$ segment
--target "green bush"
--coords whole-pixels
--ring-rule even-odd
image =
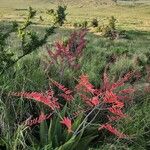
[[[47,10],[47,14],[51,15],[53,18],[53,22],[61,26],[63,25],[65,20],[66,20],[66,15],[67,15],[65,11],[66,11],[67,7],[68,6],[58,6],[57,10],[56,11],[53,9]]]
[[[95,28],[96,27],[98,27],[98,23],[99,24],[97,19],[95,17],[91,22],[91,26]]]

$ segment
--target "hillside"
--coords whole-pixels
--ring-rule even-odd
[[[106,6],[115,5],[115,2],[112,0],[6,0],[8,1],[4,0],[0,0],[0,9],[4,9],[9,8],[9,9],[13,8],[11,9],[22,8],[28,8],[26,7],[30,6],[38,8],[46,8],[50,6],[61,4],[65,4],[69,6],[75,6],[84,7],[82,6],[87,7],[85,6],[97,7]],[[129,0],[118,0],[119,5],[120,3],[125,4],[132,4],[133,2],[131,0],[127,1]],[[139,3],[150,4],[150,0],[138,0],[134,1],[134,3]]]
[[[90,4],[91,5],[95,6],[104,5],[108,5],[113,4],[113,1],[111,0],[25,0],[27,1],[21,0],[6,0],[8,1],[4,0],[0,0],[0,8],[17,8],[17,7],[21,8],[26,7],[30,5],[36,7],[48,7],[50,5],[62,4],[73,5],[82,5],[86,6]]]

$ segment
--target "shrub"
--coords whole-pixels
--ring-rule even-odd
[[[8,32],[0,34],[0,61],[2,62],[0,65],[0,73],[3,74],[5,70],[6,70],[11,67],[21,59],[25,56],[31,53],[36,50],[40,47],[46,44],[47,40],[50,35],[54,33],[54,29],[56,28],[56,24],[58,24],[62,25],[64,22],[66,14],[65,13],[66,7],[58,6],[58,10],[56,12],[56,20],[54,20],[53,24],[50,25],[46,30],[42,38],[39,38],[38,32],[32,31],[34,30],[29,30],[29,28],[32,24],[32,20],[35,16],[36,15],[36,11],[31,7],[29,7],[28,15],[25,20],[22,24],[16,23],[18,22],[13,22],[12,28],[9,29]],[[7,52],[6,44],[6,40],[10,37],[12,37],[9,35],[13,33],[16,33],[19,38],[20,43],[20,47],[18,48],[21,52],[19,53],[23,54],[17,57],[16,55],[14,58],[14,52],[11,53]],[[49,14],[52,15],[53,13]]]
[[[95,18],[94,18],[91,23],[91,26],[95,28],[96,27],[98,27],[98,20]]]
[[[87,28],[88,22],[87,21],[83,21],[82,24],[82,28]]]
[[[47,10],[47,14],[51,15],[53,18],[54,23],[55,23],[61,26],[63,25],[65,20],[66,20],[66,16],[67,14],[65,12],[67,8],[66,6],[58,6],[57,10],[56,11],[53,9]]]
[[[111,30],[116,30],[116,18],[113,16],[112,16],[109,21],[109,26]]]
[[[102,35],[105,37],[107,37],[113,40],[116,39],[120,38],[121,37],[126,37],[125,34],[125,32],[121,32],[116,29],[116,19],[113,15],[109,20],[109,24],[105,26],[102,26],[101,29]]]

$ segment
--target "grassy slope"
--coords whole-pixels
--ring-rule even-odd
[[[87,38],[88,42],[87,47],[84,52],[84,63],[82,68],[82,72],[86,73],[90,76],[90,80],[96,85],[100,85],[99,76],[103,69],[107,63],[107,61],[112,54],[118,55],[118,59],[115,63],[111,65],[110,74],[111,77],[114,76],[118,77],[119,75],[129,71],[132,68],[137,69],[141,68],[135,64],[134,60],[137,56],[141,58],[146,62],[146,55],[145,53],[149,51],[150,47],[149,38],[150,40],[150,32],[144,32],[128,31],[127,33],[130,39],[122,40],[117,40],[113,41],[88,33]],[[149,140],[146,129],[149,125],[150,121],[149,112],[150,114],[149,96],[145,96],[141,93],[143,92],[142,86],[139,90],[140,94],[136,96],[134,103],[132,103],[128,109],[128,113],[133,119],[128,118],[124,121],[120,122],[120,129],[129,135],[134,135],[134,138],[128,141],[129,143],[114,138],[94,146],[102,150],[107,150],[113,147],[114,149],[127,150],[146,150]],[[7,91],[19,91],[23,90],[28,91],[39,91],[47,89],[47,83],[45,75],[44,76],[43,71],[39,66],[39,59],[43,59],[43,51],[46,48],[41,48],[40,51],[35,52],[28,56],[22,60],[15,66],[15,70],[13,75],[13,70],[9,70],[4,76],[0,78],[0,84],[1,88]],[[10,110],[12,106],[15,107],[15,111],[20,112],[20,107],[22,113],[19,114],[18,118],[24,117],[26,110],[26,102],[19,99],[10,99],[9,97],[10,101]],[[62,39],[70,34],[71,30],[66,31],[61,29],[57,31],[57,34],[51,37],[48,42],[49,44],[53,43],[57,39]],[[44,29],[39,27],[35,29],[42,35]],[[52,76],[50,76],[58,81],[60,80],[55,74],[51,72]],[[62,79],[68,82],[69,74],[68,74]],[[17,43],[14,38],[14,41],[9,42],[17,47]],[[126,55],[122,55],[125,51]],[[142,82],[146,82],[144,78]],[[69,81],[73,82],[71,78]],[[70,86],[73,84],[69,82]]]
[[[87,6],[80,9],[78,6],[69,6],[69,15],[68,20],[73,21],[79,19],[90,19],[97,16],[105,21],[107,17],[113,15],[117,17],[119,21],[118,25],[129,30],[127,32],[129,39],[123,40],[119,40],[111,41],[92,34],[88,34],[87,38],[88,42],[87,48],[85,50],[85,57],[82,72],[88,73],[92,82],[99,83],[99,74],[103,69],[106,63],[106,59],[113,54],[118,55],[119,57],[116,62],[116,63],[111,66],[110,76],[117,76],[121,73],[124,73],[132,68],[139,69],[141,68],[135,64],[134,59],[138,56],[144,61],[146,61],[146,52],[149,52],[150,46],[150,32],[142,31],[135,31],[134,29],[144,30],[148,30],[150,26],[148,19],[149,17],[149,6],[139,6],[135,7],[115,6],[112,7],[104,5],[96,8],[94,7],[91,8]],[[150,119],[149,115],[150,107],[149,101],[150,97],[142,95],[143,90],[141,86],[140,92],[141,95],[137,95],[135,101],[128,110],[128,114],[132,117],[132,121],[130,118],[120,123],[122,130],[126,133],[134,136],[128,143],[123,141],[119,141],[118,139],[105,141],[107,143],[100,143],[101,147],[96,150],[106,150],[111,149],[126,150],[145,150],[149,149],[148,144],[150,140],[147,133],[149,133]],[[12,70],[8,71],[4,76],[0,78],[0,87],[5,90],[11,91],[22,90],[22,86],[26,91],[33,91],[46,89],[47,85],[47,82],[44,75],[42,71],[37,64],[39,63],[39,59],[43,57],[43,48],[41,48],[40,52],[36,52],[25,58],[16,65],[16,71],[13,76]],[[14,15],[14,18],[20,18],[20,13],[24,13],[24,11],[14,11],[13,8],[26,8],[25,2],[22,4],[11,3],[12,9],[9,10],[4,8],[0,10],[8,12],[2,16],[5,18],[5,15],[11,19]],[[18,118],[24,117],[25,107],[25,102],[19,99],[19,100],[10,99],[10,109],[13,105],[17,112],[20,112],[20,107],[22,113],[19,113]],[[70,33],[70,31],[61,29],[57,34],[51,37],[48,42],[49,44],[53,43],[55,39],[62,39]],[[15,39],[12,41],[8,40],[8,43],[17,47],[17,43]],[[43,28],[37,28],[37,30],[41,36],[43,32]],[[46,7],[47,1],[44,5],[43,0],[40,6],[42,8]],[[34,6],[39,6],[40,3],[36,4],[30,3]],[[141,82],[147,82],[144,77]],[[127,53],[127,55],[122,55],[123,51]],[[6,6],[6,1],[0,0],[1,3],[3,1]],[[11,7],[8,2],[7,0],[7,6]],[[16,14],[11,16],[12,11]],[[136,13],[140,11],[140,15]],[[17,104],[13,103],[17,100]],[[53,74],[54,78],[57,75]],[[56,5],[49,5],[53,7]],[[111,13],[107,13],[111,10]],[[9,125],[13,127],[15,125]],[[68,80],[67,78],[63,80]],[[8,108],[8,105],[5,106]],[[139,22],[142,21],[143,23]]]

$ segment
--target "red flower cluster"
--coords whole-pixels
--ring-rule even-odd
[[[99,130],[104,128],[108,130],[119,137],[119,138],[123,138],[127,136],[119,132],[116,128],[112,127],[111,122],[127,117],[127,115],[123,113],[122,108],[123,110],[124,104],[124,100],[125,96],[134,92],[134,89],[130,88],[125,89],[118,91],[117,92],[117,88],[124,85],[127,80],[131,78],[132,73],[130,73],[126,74],[123,78],[118,81],[114,83],[110,83],[109,79],[106,73],[104,75],[103,85],[102,88],[96,88],[91,84],[87,75],[84,75],[80,76],[80,79],[78,84],[77,84],[75,89],[77,93],[81,98],[86,105],[85,109],[80,107],[76,109],[78,111],[75,115],[81,112],[83,113],[90,109],[90,110],[95,108],[101,110],[107,110],[109,114],[107,116],[109,120],[109,123],[107,122],[102,125],[99,129]],[[11,93],[11,95],[16,96],[21,96],[28,99],[33,99],[44,104],[48,106],[53,110],[58,109],[60,108],[60,104],[57,102],[58,98],[54,97],[54,92],[51,88],[50,90],[45,92],[46,93],[35,92],[29,93],[25,92],[17,93]],[[62,97],[68,102],[72,102],[74,99],[74,92],[70,90],[63,85],[51,79],[50,79],[53,84],[54,85],[60,90],[64,93],[62,93],[58,95]],[[60,123],[64,124],[68,129],[69,134],[72,130],[71,129],[72,124],[71,119],[67,118],[69,117],[64,117]],[[71,115],[74,116],[74,114]]]
[[[78,85],[76,87],[77,91],[81,91],[89,93],[87,92],[89,92],[93,94],[95,90],[94,91],[94,87],[89,81],[89,77],[86,75],[81,75],[80,78]]]
[[[99,130],[104,129],[104,128],[111,132],[112,133],[116,135],[120,138],[124,138],[128,137],[124,134],[118,131],[116,128],[112,127],[113,126],[109,124],[105,124],[101,126],[100,126]]]
[[[73,97],[72,93],[74,92],[70,90],[63,85],[51,79],[52,83],[59,89],[63,91],[65,93],[59,94],[59,95],[65,99],[67,101],[72,101],[74,97]]]
[[[48,119],[52,116],[52,114],[46,115],[42,112],[41,112],[40,116],[34,119],[27,119],[25,122],[26,125],[29,126],[35,125],[40,123]]]
[[[83,51],[83,50],[85,47],[86,43],[85,36],[87,31],[85,30],[83,30],[79,32],[74,32],[68,40],[67,44],[66,45],[62,42],[63,43],[57,42],[55,45],[55,49],[54,51],[50,50],[48,50],[48,53],[51,60],[50,61],[51,64],[58,64],[60,63],[63,69],[64,66],[74,68],[72,69],[77,69],[81,66],[78,64],[78,60],[82,57]]]
[[[62,120],[61,122],[60,120],[60,123],[65,125],[67,127],[68,131],[68,133],[72,132],[72,128],[71,130],[72,126],[72,122],[71,121],[68,117],[64,117]]]
[[[80,76],[80,80],[77,86],[76,87],[77,91],[82,92],[82,94],[80,94],[81,98],[88,106],[93,107],[100,105],[102,105],[101,107],[104,109],[109,111],[111,113],[107,116],[110,122],[115,121],[123,118],[128,116],[122,112],[122,108],[124,107],[124,98],[127,98],[126,94],[130,94],[134,92],[134,89],[132,88],[125,89],[117,92],[116,91],[117,88],[123,86],[125,83],[127,81],[132,77],[133,73],[128,73],[122,78],[116,82],[114,83],[110,83],[109,79],[106,73],[104,73],[103,85],[102,88],[98,89],[94,88],[94,87],[89,81],[89,77],[84,75]],[[120,137],[125,137],[117,131],[118,130],[114,128],[109,124],[107,125],[103,125],[102,127],[107,129]]]
[[[55,109],[59,109],[60,107],[59,103],[57,102],[57,98],[56,98],[52,95],[54,95],[54,93],[51,89],[50,91],[45,92],[47,93],[33,92],[30,93],[26,92],[22,92],[18,93],[20,92],[15,93],[15,92],[9,94],[15,96],[19,96],[29,99],[33,99],[44,104],[48,106],[53,110]]]

